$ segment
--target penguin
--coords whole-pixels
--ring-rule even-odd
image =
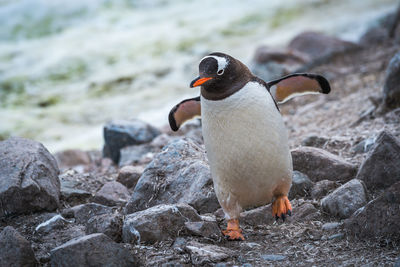
[[[292,208],[287,196],[291,186],[293,169],[291,155],[288,143],[288,135],[278,105],[298,95],[309,94],[327,94],[331,91],[329,83],[323,76],[305,73],[297,73],[286,76],[279,79],[267,82],[257,77],[240,61],[227,54],[216,52],[202,58],[199,64],[199,76],[190,83],[191,88],[200,86],[200,96],[184,100],[172,108],[169,114],[169,122],[172,130],[176,132],[184,122],[197,116],[201,116],[203,137],[216,195],[227,220],[227,228],[221,232],[230,240],[245,240],[239,225],[240,214],[244,209],[265,205],[272,202],[272,213],[275,218],[284,220],[287,215],[291,215]]]

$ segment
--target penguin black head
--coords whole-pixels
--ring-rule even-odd
[[[243,63],[224,53],[212,53],[200,60],[199,69],[199,74],[201,75],[191,82],[190,87],[194,87],[201,86],[201,93],[203,97],[212,100],[217,100],[222,99],[232,94],[238,90],[251,79],[252,75],[248,68]]]

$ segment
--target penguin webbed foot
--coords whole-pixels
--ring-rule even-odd
[[[229,239],[227,240],[235,241],[233,240],[243,241],[245,240],[243,235],[242,233],[242,229],[240,229],[239,224],[239,220],[237,219],[229,219],[228,222],[227,228],[226,230],[222,230],[223,235],[227,237]]]
[[[292,208],[290,202],[287,197],[288,196],[280,196],[276,198],[272,205],[272,212],[277,222],[281,217],[284,222],[286,218],[286,215],[291,216],[292,214]]]

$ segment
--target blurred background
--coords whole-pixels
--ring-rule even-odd
[[[198,89],[189,89],[189,83],[197,74],[198,62],[206,54],[216,51],[225,52],[250,65],[258,47],[265,45],[278,48],[285,45],[297,34],[306,30],[315,30],[349,41],[357,41],[364,32],[383,15],[396,8],[398,0],[256,0],[250,1],[230,0],[176,1],[158,0],[149,1],[139,0],[71,0],[67,1],[53,0],[0,0],[0,140],[16,135],[40,141],[53,153],[68,148],[99,149],[103,145],[102,128],[108,120],[138,118],[159,127],[166,125],[169,109],[182,99],[199,95]]]

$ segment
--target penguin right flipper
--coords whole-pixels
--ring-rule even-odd
[[[170,126],[173,131],[177,131],[183,123],[197,116],[201,116],[201,106],[200,97],[201,96],[193,98],[184,100],[172,108],[169,114],[169,122]]]
[[[325,77],[316,74],[300,73],[290,75],[286,76],[279,79],[267,82],[267,85],[271,94],[277,103],[281,104],[298,95],[313,94],[320,94],[318,93],[328,94],[331,89],[329,83]]]

